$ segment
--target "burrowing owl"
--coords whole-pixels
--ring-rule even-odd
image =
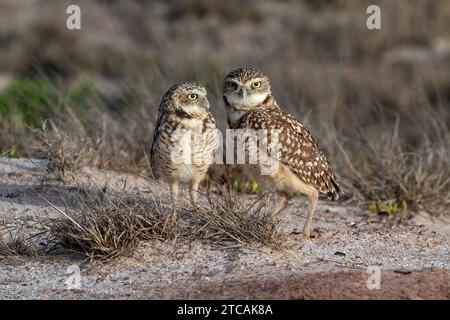
[[[267,130],[269,141],[275,129],[278,133],[279,150],[273,156],[277,161],[278,169],[273,175],[263,175],[259,174],[254,178],[264,187],[276,190],[279,207],[284,207],[291,196],[300,193],[306,194],[310,200],[310,208],[303,231],[304,235],[309,238],[313,216],[320,192],[327,194],[331,199],[338,199],[339,188],[336,176],[330,164],[308,130],[296,119],[281,109],[273,97],[269,80],[264,74],[255,69],[242,67],[232,71],[224,78],[223,97],[228,113],[228,125],[234,129],[242,129]]]
[[[160,178],[170,184],[173,200],[176,201],[179,195],[179,183],[189,183],[191,200],[197,202],[197,192],[199,184],[205,175],[214,158],[214,154],[219,142],[215,121],[209,111],[209,105],[206,89],[196,83],[185,82],[171,87],[164,95],[160,103],[157,123],[155,127],[153,142],[151,148],[151,162],[152,172],[156,180]]]

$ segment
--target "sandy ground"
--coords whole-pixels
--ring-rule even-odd
[[[254,298],[277,299],[450,299],[450,220],[443,218],[432,218],[424,212],[401,224],[391,219],[371,218],[367,212],[341,204],[322,201],[319,206],[314,223],[316,238],[306,240],[299,234],[304,222],[306,211],[305,199],[299,198],[285,211],[286,228],[294,248],[282,252],[260,248],[219,249],[200,243],[174,247],[171,243],[143,243],[134,254],[108,264],[86,267],[79,257],[67,255],[52,255],[36,257],[0,257],[0,299],[112,299],[173,299],[177,298],[222,299],[250,299]],[[80,175],[64,184],[48,177],[45,161],[0,158],[0,219],[12,225],[37,221],[45,217],[59,215],[39,194],[61,206],[60,193],[69,194],[90,180],[111,190],[126,190],[128,194],[144,197],[153,192],[145,179],[125,174],[88,168],[83,169],[93,180]],[[80,279],[79,288],[68,290],[67,280]],[[76,278],[76,265],[81,267],[80,278]]]

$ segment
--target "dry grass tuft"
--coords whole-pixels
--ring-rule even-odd
[[[37,249],[33,240],[34,236],[29,236],[25,231],[23,226],[13,228],[5,221],[0,222],[0,256],[26,256],[31,257],[36,256],[40,253]]]
[[[61,209],[53,206],[63,217],[46,221],[46,226],[55,242],[67,249],[82,253],[93,259],[109,260],[129,253],[139,245],[140,241],[154,239],[163,240],[177,233],[173,216],[164,215],[159,204],[155,202],[133,201],[123,197],[117,197],[101,192],[96,196],[91,196],[84,192],[77,195],[77,204],[79,209],[75,210],[67,208]]]
[[[425,143],[413,151],[406,148],[399,135],[397,123],[392,130],[386,132],[375,138],[362,134],[362,145],[360,150],[364,156],[360,157],[360,160],[353,164],[348,161],[348,173],[344,182],[350,194],[352,194],[354,199],[359,199],[366,203],[389,202],[399,206],[403,206],[413,212],[424,210],[434,215],[447,214],[450,203],[450,164],[449,145],[450,131],[444,128],[437,138],[432,142],[428,136],[423,137]]]
[[[281,222],[278,218],[278,214],[270,210],[270,196],[266,194],[260,199],[254,201],[248,205],[242,204],[234,193],[229,193],[225,195],[203,195],[202,205],[197,206],[189,203],[163,204],[156,196],[149,200],[129,197],[123,194],[119,195],[108,194],[103,191],[97,190],[97,192],[81,192],[77,197],[77,209],[66,208],[62,209],[52,205],[62,217],[48,220],[45,226],[54,242],[69,250],[81,253],[91,259],[109,260],[132,253],[142,241],[163,241],[172,240],[176,243],[190,242],[198,240],[209,244],[227,247],[263,245],[275,249],[284,249],[287,238],[281,231]]]
[[[229,188],[218,195],[207,195],[207,205],[196,207],[195,215],[204,225],[202,237],[220,243],[225,243],[229,241],[235,242],[239,245],[251,244],[256,245],[263,245],[276,249],[285,248],[287,241],[287,236],[282,233],[282,223],[280,219],[280,212],[273,212],[273,193],[264,193],[259,197],[249,203],[237,195],[237,193]]]
[[[54,175],[62,181],[68,172],[74,172],[80,169],[85,165],[91,162],[94,156],[95,152],[89,139],[75,135],[72,135],[61,131],[50,121],[45,121],[42,129],[34,131],[36,136],[36,148],[41,156],[48,161],[47,170]]]

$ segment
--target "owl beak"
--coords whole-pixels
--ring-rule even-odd
[[[244,89],[246,88],[240,88],[239,95],[242,99],[245,99],[247,94],[246,90]]]

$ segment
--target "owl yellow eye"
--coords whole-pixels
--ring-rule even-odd
[[[258,81],[253,83],[252,84],[251,86],[254,88],[258,88],[261,87],[261,81]]]
[[[194,100],[195,100],[199,97],[197,96],[199,95],[192,93],[188,95],[188,99],[193,101]]]

